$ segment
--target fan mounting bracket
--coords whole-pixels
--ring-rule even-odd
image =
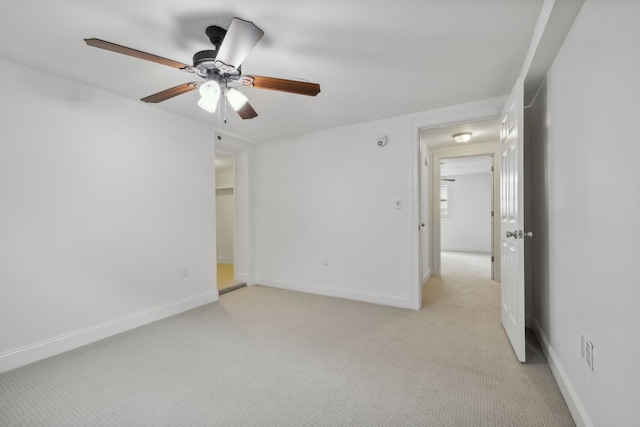
[[[216,53],[218,51],[227,32],[228,31],[218,26],[210,26],[206,28],[205,32],[210,41],[215,48]]]

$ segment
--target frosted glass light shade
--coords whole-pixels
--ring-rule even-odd
[[[215,113],[217,107],[218,101],[217,99],[214,101],[202,97],[198,102],[198,105],[204,110],[210,113]]]
[[[199,91],[202,98],[209,101],[213,101],[217,102],[220,97],[220,87],[217,82],[213,81],[208,81],[200,85]]]
[[[249,99],[239,91],[233,88],[230,88],[226,95],[229,102],[234,110],[237,111],[243,107],[248,100]]]
[[[459,133],[452,135],[453,138],[456,143],[464,143],[468,142],[471,138],[472,133],[470,132],[461,132],[463,133]]]

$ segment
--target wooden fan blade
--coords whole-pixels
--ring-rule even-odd
[[[242,84],[249,87],[253,87],[263,89],[279,91],[310,96],[316,96],[320,91],[320,84],[299,81],[259,76],[242,76]]]
[[[216,56],[216,65],[220,69],[226,72],[237,69],[248,55],[253,48],[264,35],[263,31],[250,21],[246,21],[238,18],[233,19]]]
[[[251,119],[257,117],[258,115],[257,113],[249,103],[250,102],[246,102],[237,112],[239,116],[243,119]]]
[[[134,57],[168,66],[179,69],[187,70],[191,68],[186,64],[175,61],[155,55],[109,42],[99,39],[91,38],[89,39],[84,39],[87,45]]]
[[[157,93],[146,97],[141,99],[143,101],[149,103],[158,103],[184,93],[189,92],[197,88],[200,84],[193,82],[189,82]]]

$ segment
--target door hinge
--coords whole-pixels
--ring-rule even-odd
[[[494,256],[491,256],[491,262],[495,262]]]
[[[494,217],[494,211],[491,211],[491,217]]]
[[[494,166],[491,166],[491,172],[494,172]]]

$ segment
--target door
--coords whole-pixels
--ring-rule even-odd
[[[523,85],[523,80],[519,78],[508,99],[501,116],[501,271],[501,319],[504,328],[519,361],[526,362],[525,331],[524,247],[523,240],[524,236],[523,229],[524,222],[523,207],[524,196],[523,191],[523,147],[524,141],[523,130],[524,126]]]

